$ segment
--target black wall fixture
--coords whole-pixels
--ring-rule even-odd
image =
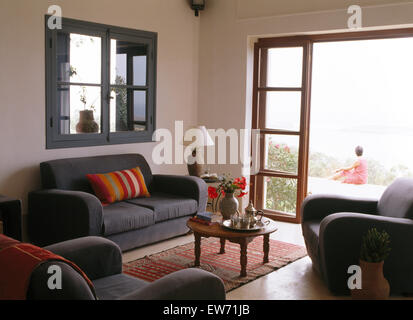
[[[204,10],[205,6],[205,0],[190,0],[191,6],[191,7],[195,12],[195,16],[199,16],[199,11]]]

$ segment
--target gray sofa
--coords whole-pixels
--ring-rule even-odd
[[[202,179],[188,176],[160,175],[153,175],[148,164],[141,154],[123,154],[92,157],[55,160],[41,163],[40,168],[42,184],[42,190],[30,192],[28,199],[28,230],[30,241],[36,245],[43,246],[71,239],[88,236],[102,236],[115,242],[124,251],[187,233],[188,229],[186,223],[189,217],[201,211],[205,211],[207,200],[207,185]],[[150,194],[151,198],[139,198],[103,206],[94,194],[85,174],[103,173],[133,168],[138,166],[141,170]]]
[[[120,248],[112,241],[99,237],[84,237],[52,245],[44,248],[71,261],[81,268],[93,284],[97,298],[101,300],[225,300],[225,290],[221,279],[213,274],[200,269],[190,268],[172,273],[152,283],[135,278],[122,273],[122,258]],[[37,267],[32,273],[27,293],[27,300],[91,300],[96,299],[84,278],[68,264],[58,261],[48,261]],[[47,285],[50,275],[47,270],[52,264],[60,267],[62,271],[62,284],[60,290],[50,290]]]
[[[359,265],[359,258],[362,238],[370,228],[375,227],[379,230],[385,230],[390,236],[392,251],[384,263],[384,275],[390,284],[392,294],[413,294],[413,179],[400,178],[391,184],[385,191],[380,199],[360,199],[328,195],[313,195],[306,198],[302,206],[302,230],[309,256],[312,260],[314,269],[322,276],[331,292],[335,294],[350,294],[347,284],[349,276],[347,272],[350,265]]]

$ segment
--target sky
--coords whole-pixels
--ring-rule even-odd
[[[365,150],[365,156],[376,159],[388,168],[398,164],[403,164],[413,169],[413,38],[396,39],[355,41],[320,43],[314,45],[313,78],[312,86],[310,151],[320,151],[331,155],[354,157],[354,148],[358,145],[362,145]]]

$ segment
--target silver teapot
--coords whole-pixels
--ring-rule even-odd
[[[256,210],[253,205],[252,201],[251,200],[249,204],[245,209],[245,214],[249,219],[251,228],[255,226],[258,222],[261,222],[264,212],[260,210]],[[260,218],[257,217],[260,215]]]

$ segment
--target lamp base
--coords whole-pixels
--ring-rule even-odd
[[[200,176],[204,173],[203,170],[203,165],[196,162],[193,164],[187,164],[188,170],[189,175],[191,176],[202,177]]]

